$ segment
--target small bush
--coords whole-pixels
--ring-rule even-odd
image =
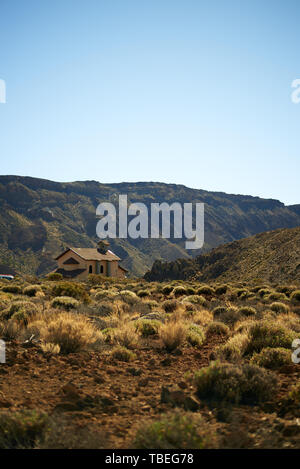
[[[170,352],[174,350],[181,345],[184,340],[186,336],[186,327],[180,322],[169,322],[169,323],[162,325],[159,331],[159,335],[162,341],[163,345],[166,350]]]
[[[293,386],[289,394],[288,395],[289,399],[292,400],[298,407],[300,404],[300,383],[297,383],[297,384]]]
[[[51,303],[52,306],[56,308],[62,308],[68,311],[72,309],[76,309],[79,305],[79,301],[74,298],[66,296],[60,296],[55,298],[54,298]]]
[[[7,341],[16,339],[19,335],[21,331],[21,326],[18,322],[13,320],[8,320],[10,321],[0,322],[0,338]]]
[[[52,355],[58,355],[60,352],[60,347],[58,344],[48,343],[50,342],[46,342],[41,344],[41,348],[44,353]]]
[[[247,332],[243,332],[238,334],[237,334],[232,337],[223,345],[217,347],[216,354],[219,359],[224,360],[231,362],[239,361],[242,357],[246,350],[249,344],[249,337]]]
[[[33,297],[37,295],[37,293],[42,293],[42,289],[40,285],[29,285],[23,289],[23,294],[28,296]]]
[[[215,321],[216,322],[212,322],[207,326],[206,333],[209,337],[209,335],[214,335],[229,336],[230,332],[230,331],[229,327],[225,324],[221,322]]]
[[[47,275],[47,279],[50,281],[59,281],[63,280],[63,275],[59,273],[55,272],[51,273]]]
[[[59,313],[58,315],[51,317],[44,321],[38,321],[37,324],[42,341],[58,345],[60,346],[61,352],[65,354],[78,352],[90,345],[103,340],[103,336],[101,332],[97,331],[91,323],[84,317],[79,315],[75,315],[71,313]]]
[[[291,300],[295,303],[300,303],[300,290],[295,290],[297,291],[292,292],[291,296]]]
[[[194,325],[189,326],[187,330],[187,337],[186,335],[187,340],[192,346],[196,347],[200,347],[202,346],[204,342],[206,337],[203,328],[193,324]]]
[[[232,326],[236,323],[241,319],[241,315],[238,310],[237,310],[233,308],[229,308],[231,309],[227,309],[224,313],[222,313],[217,316],[218,320],[219,321],[224,323],[230,326]]]
[[[215,294],[218,295],[222,295],[226,293],[228,289],[228,285],[220,285],[215,288]]]
[[[176,286],[173,290],[173,295],[176,297],[182,296],[187,294],[187,291],[185,287],[181,286]]]
[[[52,295],[56,297],[61,296],[65,296],[70,297],[87,302],[89,301],[89,296],[82,285],[76,283],[68,282],[60,282],[52,287]]]
[[[158,450],[163,449],[202,449],[216,447],[216,434],[209,425],[204,420],[201,415],[189,412],[177,411],[170,414],[162,415],[159,419],[142,426],[137,432],[132,447],[138,449],[152,449],[154,448]]]
[[[215,292],[214,288],[211,287],[207,285],[206,285],[199,287],[197,291],[196,290],[197,295],[213,295]]]
[[[174,288],[174,287],[170,285],[167,285],[163,287],[162,290],[161,290],[164,295],[168,295],[172,293]]]
[[[22,288],[18,285],[6,285],[2,287],[2,291],[7,293],[20,294],[22,293]]]
[[[126,323],[113,330],[113,342],[127,348],[131,348],[135,347],[138,342],[138,335],[135,328],[134,324],[130,323]]]
[[[270,305],[270,309],[275,312],[278,313],[288,313],[290,311],[289,306],[281,302],[274,302]]]
[[[133,292],[129,290],[122,290],[121,292],[120,290],[119,296],[121,299],[121,300],[130,305],[132,305],[136,304],[139,300],[138,296]]]
[[[146,337],[158,334],[159,329],[161,325],[160,321],[155,320],[151,320],[143,319],[137,321],[136,324],[137,329],[142,336]]]
[[[203,368],[196,373],[194,377],[198,396],[201,398],[218,401],[229,402],[237,404],[255,404],[270,399],[274,393],[277,383],[275,376],[270,372],[253,365],[246,364],[238,365],[217,362],[213,362],[207,367]]]
[[[238,313],[243,315],[246,316],[255,316],[257,313],[256,309],[252,307],[243,306],[245,307],[241,307],[238,311]]]
[[[178,307],[178,301],[174,299],[170,300],[167,300],[162,303],[162,306],[166,313],[171,313],[175,311]]]
[[[114,347],[111,352],[111,356],[115,359],[121,361],[128,362],[136,359],[136,354],[126,348],[126,347],[119,345],[115,347]]]
[[[190,295],[186,297],[182,300],[183,305],[185,303],[191,303],[195,305],[199,305],[203,306],[206,302],[205,298],[203,296],[199,295]]]
[[[149,296],[150,296],[150,291],[149,291],[145,289],[141,290],[138,290],[137,295],[138,297],[143,298]]]
[[[250,363],[269,369],[275,370],[283,366],[291,363],[291,353],[287,349],[281,348],[272,348],[268,347],[261,350],[261,352],[254,354],[250,361]]]
[[[0,449],[25,449],[34,448],[37,440],[42,437],[46,427],[48,419],[46,415],[33,411],[24,411],[16,413],[6,412],[0,412]]]
[[[266,300],[269,301],[278,301],[283,300],[283,301],[288,299],[284,293],[274,292],[269,295],[266,296]]]
[[[296,336],[295,332],[291,331],[284,326],[275,322],[262,321],[258,322],[254,322],[253,325],[250,325],[249,330],[250,341],[245,354],[252,354],[255,352],[260,352],[264,348],[270,347],[273,348],[283,348],[290,349],[293,340]]]

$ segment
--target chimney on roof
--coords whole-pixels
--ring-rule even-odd
[[[100,240],[97,245],[97,251],[101,254],[106,254],[107,251],[109,246],[109,242],[105,240]]]

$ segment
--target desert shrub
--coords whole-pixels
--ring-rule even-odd
[[[182,296],[187,294],[187,291],[185,287],[181,286],[176,286],[173,290],[172,294],[176,297]]]
[[[143,337],[147,337],[149,336],[158,334],[159,329],[161,325],[161,324],[158,320],[154,320],[142,319],[137,321],[136,322],[136,327],[139,332]]]
[[[123,346],[119,345],[113,348],[111,352],[111,356],[115,359],[121,361],[128,362],[136,359],[136,354],[130,350]]]
[[[117,297],[117,293],[111,290],[103,289],[99,290],[97,290],[94,296],[94,297],[96,301],[109,300],[113,300]]]
[[[42,342],[41,344],[41,348],[44,353],[51,355],[58,355],[60,352],[60,347],[58,344],[54,344],[49,342]]]
[[[242,357],[246,350],[250,340],[247,332],[243,332],[238,334],[237,334],[232,337],[223,345],[217,347],[216,352],[216,356],[221,360],[225,360],[231,362],[239,361]]]
[[[88,284],[91,286],[101,285],[104,281],[105,277],[103,275],[99,274],[89,274],[88,277]]]
[[[230,332],[230,331],[229,327],[225,324],[221,322],[215,321],[216,322],[212,322],[207,326],[206,333],[209,337],[209,335],[214,335],[229,336]]]
[[[159,331],[159,335],[165,349],[170,352],[174,350],[182,344],[186,337],[186,328],[183,323],[178,321],[174,322],[173,321],[166,324],[162,325]]]
[[[257,312],[255,308],[253,307],[248,306],[244,306],[240,308],[239,308],[238,312],[243,315],[246,316],[252,316],[256,315]]]
[[[266,288],[260,288],[258,291],[258,295],[262,298],[266,296],[271,294],[273,292],[270,289]]]
[[[49,418],[44,414],[33,411],[25,411],[13,413],[5,411],[0,411],[0,449],[26,449],[35,447],[37,439],[41,438],[45,430]]]
[[[94,304],[91,308],[91,313],[94,315],[102,317],[107,317],[112,315],[114,311],[114,308],[112,304],[108,302],[101,302],[103,303],[98,303]]]
[[[288,299],[286,295],[284,293],[274,292],[269,295],[268,295],[264,298],[268,301],[278,301],[283,300],[283,301]]]
[[[204,309],[200,309],[202,310],[198,310],[192,314],[192,319],[193,323],[203,325],[201,326],[205,326],[211,322],[212,322],[213,318],[211,311]],[[188,314],[191,315],[190,311]]]
[[[231,402],[237,404],[255,404],[270,399],[276,389],[277,381],[275,377],[272,373],[254,365],[247,364],[237,365],[218,362],[213,362],[207,367],[203,368],[194,374],[194,378],[198,396],[202,398],[216,401]]]
[[[132,348],[136,346],[138,342],[139,337],[134,324],[130,323],[126,323],[113,330],[113,336],[112,338],[114,343],[123,346],[127,348]]]
[[[150,291],[145,289],[141,289],[143,290],[138,290],[137,292],[137,296],[141,298],[143,298],[149,296],[150,296]]]
[[[66,296],[58,296],[52,300],[51,305],[52,306],[56,308],[62,308],[68,311],[72,309],[76,309],[79,305],[79,301],[74,298]]]
[[[243,299],[243,298],[247,298],[248,294],[249,294],[249,290],[245,288],[237,288],[235,292],[238,298]]]
[[[210,285],[204,285],[200,287],[199,287],[196,292],[197,295],[213,295],[215,292],[214,288],[209,286]]]
[[[19,323],[25,325],[27,325],[29,321],[29,315],[23,310],[19,310],[12,315],[11,320]]]
[[[218,306],[213,309],[213,313],[214,317],[217,317],[224,313],[227,313],[225,312],[229,309],[225,306]]]
[[[292,401],[298,406],[300,405],[300,384],[299,382],[295,385],[294,385],[288,395],[288,398]]]
[[[185,312],[187,312],[189,316],[193,316],[198,310],[197,306],[194,304],[189,302],[185,302],[181,304],[183,304],[185,309]]]
[[[287,349],[281,348],[272,348],[268,347],[261,350],[261,352],[254,354],[250,361],[250,363],[269,369],[275,370],[283,366],[291,363],[291,353]]]
[[[43,342],[48,342],[54,344],[59,345],[62,353],[64,354],[77,352],[82,350],[98,341],[100,342],[103,340],[103,336],[101,332],[96,330],[92,323],[87,320],[84,316],[79,315],[75,315],[71,313],[58,313],[57,315],[48,318],[44,321],[38,321],[38,327],[40,336]]]
[[[254,324],[249,327],[249,333],[250,341],[245,354],[252,354],[255,352],[260,352],[264,348],[270,347],[271,348],[283,348],[290,349],[293,339],[296,338],[296,333],[288,329],[283,325],[279,324],[275,322],[261,321],[252,323]]]
[[[21,312],[21,311],[28,316],[32,315],[37,312],[37,306],[33,303],[29,301],[19,300],[9,304],[11,305],[4,310],[0,313],[0,315],[5,319],[10,319],[17,312]]]
[[[63,275],[60,273],[54,272],[47,275],[47,280],[52,281],[59,281],[63,280]]]
[[[167,300],[162,303],[162,306],[166,313],[171,313],[175,311],[178,307],[178,301],[175,299],[170,299],[172,300]]]
[[[291,294],[291,300],[295,303],[300,303],[300,290],[295,290],[297,291],[293,291]]]
[[[238,310],[237,310],[233,308],[230,308],[225,311],[225,312],[220,314],[217,316],[218,320],[219,321],[224,323],[230,326],[232,326],[240,320],[241,316]]]
[[[0,322],[0,338],[7,341],[16,339],[19,335],[21,331],[21,327],[19,323],[13,320],[9,320],[4,322]]]
[[[6,293],[20,294],[22,293],[22,289],[21,286],[17,285],[6,285],[2,287],[2,291]]]
[[[124,290],[120,291],[118,296],[122,299],[121,300],[130,305],[132,305],[136,304],[139,300],[138,296],[133,292],[129,290]]]
[[[158,302],[155,300],[149,300],[151,299],[144,301],[144,305],[148,307],[149,307],[150,310],[154,309],[152,308],[157,308],[158,306]]]
[[[174,288],[172,285],[167,285],[163,287],[162,290],[161,290],[164,295],[168,295],[172,293]]]
[[[42,293],[42,289],[40,285],[29,285],[23,289],[23,294],[28,296],[33,297],[37,295],[37,293]]]
[[[221,285],[216,287],[215,290],[215,294],[217,295],[221,295],[226,293],[228,289],[228,285],[224,284],[226,285]]]
[[[191,413],[178,410],[169,414],[162,415],[159,419],[141,426],[138,430],[134,439],[132,446],[137,449],[152,449],[154,448],[158,450],[163,449],[202,449],[216,447],[216,434],[210,425],[206,423],[200,414]]]
[[[186,286],[186,291],[188,295],[194,295],[196,293],[196,289],[195,288],[190,286]]]
[[[192,346],[196,347],[200,347],[202,346],[204,342],[206,337],[203,328],[195,324],[193,324],[188,327],[186,335],[187,340]]]
[[[82,285],[76,283],[70,282],[60,282],[52,287],[52,295],[56,297],[61,296],[65,296],[70,297],[87,302],[89,301],[89,296]]]
[[[290,311],[289,306],[281,302],[274,302],[270,305],[270,309],[275,312],[278,313],[288,313]]]
[[[196,305],[200,305],[203,306],[206,302],[205,298],[203,296],[199,295],[188,295],[190,296],[186,296],[182,301],[182,303],[191,303]]]
[[[294,290],[295,290],[295,286],[291,285],[279,285],[276,289],[278,292],[283,293],[287,296],[289,297]]]

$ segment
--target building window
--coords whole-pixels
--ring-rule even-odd
[[[100,268],[100,273],[103,274],[104,270],[103,265],[101,265]]]
[[[93,269],[91,264],[89,267],[89,273],[92,274]]]

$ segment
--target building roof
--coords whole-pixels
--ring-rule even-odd
[[[112,252],[109,249],[105,254],[101,254],[97,249],[98,248],[81,248],[69,247],[54,260],[57,260],[68,251],[72,251],[73,252],[83,259],[88,261],[95,260],[102,261],[100,260],[113,261],[120,261],[121,259]]]
[[[63,275],[63,277],[68,278],[74,278],[81,274],[82,273],[86,271],[86,269],[67,270],[66,270],[61,268],[55,270],[55,273],[59,273]]]

